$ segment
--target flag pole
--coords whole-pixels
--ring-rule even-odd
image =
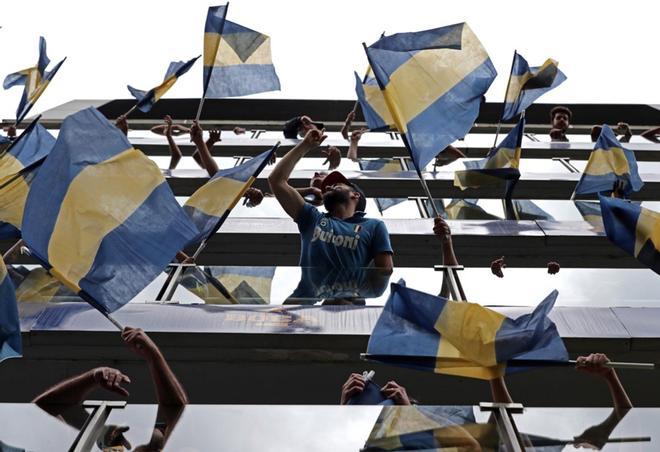
[[[553,360],[517,359],[511,359],[506,362],[508,366],[525,367],[573,367],[577,364],[576,360],[557,361]],[[621,362],[611,361],[603,364],[603,366],[614,369],[655,370],[655,364],[651,363],[633,362]],[[389,355],[361,353],[360,359],[366,361],[374,361],[378,362],[383,361],[395,362],[408,360],[416,357],[403,355]],[[435,362],[437,358],[431,357],[420,357],[418,359],[431,361]],[[484,367],[474,363],[475,367]]]
[[[195,121],[199,121],[199,119],[200,119],[203,107],[205,98],[205,92],[204,94],[200,100],[200,102],[198,106],[198,109],[196,114]]]
[[[512,73],[516,58],[517,50],[514,50],[514,54],[510,74],[505,92],[505,96],[503,102],[502,113],[498,122],[495,138],[493,145],[493,147],[496,147],[501,125],[504,112],[508,95],[510,85],[511,81]]]
[[[139,102],[137,102],[122,116],[128,117],[138,106]]]

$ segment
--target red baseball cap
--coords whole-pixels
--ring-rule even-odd
[[[366,196],[362,190],[358,185],[354,183],[349,181],[341,172],[337,171],[333,171],[325,177],[321,183],[320,191],[325,192],[326,187],[335,185],[341,183],[347,185],[351,187],[360,194],[360,198],[358,202],[356,207],[356,211],[360,211],[364,212],[366,208]]]

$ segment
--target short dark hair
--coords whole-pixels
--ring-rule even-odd
[[[568,115],[569,121],[572,119],[572,113],[570,109],[564,106],[556,106],[550,110],[550,120],[553,121],[556,114],[560,113],[564,113]]]

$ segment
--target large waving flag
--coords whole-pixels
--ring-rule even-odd
[[[356,93],[366,122],[368,127],[371,131],[378,131],[387,130],[392,127],[395,127],[391,114],[388,109],[385,99],[381,91],[370,67],[369,68],[366,75],[362,81],[355,71]]]
[[[174,85],[176,81],[192,67],[199,57],[196,57],[186,62],[180,61],[171,62],[167,70],[162,83],[148,91],[139,90],[128,85],[127,87],[130,93],[138,100],[136,107],[143,112],[148,112],[159,99]]]
[[[524,133],[525,123],[524,118],[521,118],[518,123],[498,146],[490,151],[484,159],[477,161],[469,161],[463,162],[467,170],[455,171],[454,185],[462,189],[473,187],[500,185],[505,181],[514,180],[518,180],[520,177],[519,167],[520,163],[522,139]]]
[[[271,159],[278,148],[278,144],[269,150],[249,160],[241,165],[219,171],[205,184],[193,193],[183,207],[196,226],[200,234],[192,242],[198,242],[206,239],[220,227],[231,211],[252,184],[256,178]]]
[[[50,61],[46,52],[46,42],[44,38],[40,36],[39,51],[39,58],[36,66],[31,67],[8,75],[5,79],[3,85],[4,89],[8,89],[14,86],[24,85],[24,91],[16,113],[16,124],[20,123],[45,90],[48,85],[66,59],[65,58],[55,65],[51,71],[45,71]]]
[[[555,290],[544,299],[531,314],[524,315],[514,320],[492,310],[473,303],[451,301],[411,289],[399,284],[392,284],[390,296],[373,330],[368,344],[367,355],[369,359],[406,367],[438,373],[483,379],[493,379],[517,369],[507,362],[514,360],[568,361],[567,352],[554,324],[547,316],[559,294]]]
[[[361,170],[378,171],[378,172],[391,173],[403,171],[400,161],[396,159],[381,158],[379,159],[360,159],[358,163]],[[406,198],[374,198],[381,215],[387,209],[401,203],[401,202],[406,201]]]
[[[583,173],[575,189],[575,194],[610,193],[616,180],[623,182],[623,194],[627,196],[634,191],[638,191],[643,187],[643,182],[639,176],[637,164],[634,153],[630,150],[623,147],[619,142],[611,129],[608,125],[603,124],[601,133],[590,156]]]
[[[226,19],[228,5],[209,7],[205,26],[204,49],[204,98],[217,98],[241,96],[280,89],[280,83],[272,62],[270,43],[270,37],[230,21]]]
[[[566,76],[559,70],[557,61],[548,58],[541,67],[530,67],[525,59],[515,51],[512,70],[507,88],[502,120],[507,120],[519,114],[527,108],[537,99],[542,95],[558,86],[566,80]]]
[[[18,315],[18,311],[14,288],[11,280],[8,275],[7,269],[4,262],[0,256],[0,362],[7,358],[20,357],[22,352],[20,325]]]
[[[614,198],[599,196],[603,222],[607,237],[618,246],[655,272],[660,274],[660,213],[643,208],[639,205]]]
[[[21,229],[25,205],[31,184],[40,166],[55,144],[55,138],[41,125],[35,120],[28,127],[15,141],[5,154],[0,157],[0,221],[7,223],[17,230]]]
[[[383,37],[369,47],[365,47],[370,64],[396,126],[410,152],[416,168],[420,171],[452,142],[462,137],[469,131],[478,115],[480,104],[484,95],[496,76],[496,71],[487,53],[468,25],[463,23],[420,32],[401,33]]]
[[[22,227],[23,236],[33,255],[56,277],[69,288],[104,313],[111,313],[127,303],[160,273],[172,259],[198,232],[177,201],[158,167],[138,150],[134,149],[125,136],[96,109],[88,108],[67,117],[62,124],[56,144],[32,183],[25,209]]]

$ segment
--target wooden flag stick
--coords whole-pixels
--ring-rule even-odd
[[[139,102],[137,102],[122,116],[128,117],[137,107]]]

